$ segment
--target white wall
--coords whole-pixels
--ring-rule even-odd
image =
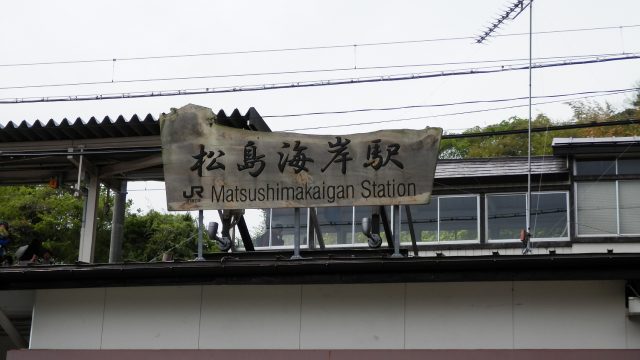
[[[601,348],[606,349],[640,348],[640,322],[627,319],[624,301],[624,283],[619,281],[496,282],[323,285],[149,287],[37,291],[31,342],[31,349],[164,349],[455,349]]]

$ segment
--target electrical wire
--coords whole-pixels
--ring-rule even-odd
[[[179,90],[168,90],[124,93],[77,95],[30,97],[20,98],[8,98],[0,99],[0,104],[42,103],[49,102],[65,102],[124,99],[158,97],[194,95],[256,91],[318,87],[341,85],[348,85],[369,83],[403,81],[441,77],[486,74],[530,69],[529,64],[525,66],[516,66],[498,67],[491,69],[472,69],[458,70],[447,72],[417,73],[373,76],[361,78],[346,78],[282,83],[230,86],[222,87]],[[559,62],[540,64],[534,64],[532,68],[548,68],[590,64],[639,59],[640,53],[635,53],[622,56],[584,60]]]
[[[412,68],[453,65],[488,64],[501,62],[505,64],[495,66],[517,66],[520,64],[507,64],[510,62],[529,60],[527,59],[494,59],[490,60],[449,62],[439,63],[390,65],[362,67],[342,67],[319,69],[296,70],[265,72],[209,75],[203,75],[176,77],[171,77],[149,78],[117,80],[113,80],[113,73],[111,80],[81,82],[40,84],[16,85],[0,87],[0,90],[8,90],[38,88],[79,86],[133,83],[170,81],[185,80],[193,80],[225,78],[266,76],[304,74],[348,71],[380,70],[387,69]],[[537,61],[544,60],[558,60],[567,61],[581,59],[597,58],[616,56],[623,56],[629,53],[605,53],[603,54],[595,54],[564,56],[542,57],[534,59]],[[456,70],[441,70],[436,72],[447,71],[458,71]],[[492,68],[490,67],[479,67],[478,69]]]
[[[450,113],[413,117],[394,119],[381,120],[337,125],[331,125],[300,128],[288,129],[283,131],[303,131],[324,129],[356,126],[400,122],[404,121],[419,120],[442,117],[464,115],[487,112],[519,108],[528,106],[528,104],[522,104],[520,105],[516,105],[500,107],[496,107],[483,109],[463,111]],[[540,105],[585,99],[600,96],[598,95],[594,95],[590,96],[584,96],[572,99],[553,100],[534,103],[533,105]]]
[[[232,55],[304,51],[333,49],[359,47],[369,47],[410,44],[436,42],[448,41],[471,40],[477,39],[473,36],[465,36],[461,37],[448,37],[425,39],[382,42],[377,42],[353,44],[339,44],[319,46],[282,48],[230,51],[194,53],[190,54],[165,55],[112,58],[104,58],[80,60],[73,60],[51,61],[0,64],[0,67],[14,67],[31,66],[54,65],[109,62],[122,61],[136,61],[166,59],[185,58]],[[640,27],[640,24],[626,25],[565,29],[561,29],[536,32],[532,33],[538,35],[564,33],[607,30]],[[529,33],[514,33],[510,34],[493,35],[495,37],[507,37],[529,35]]]
[[[379,108],[372,108],[356,109],[332,111],[325,111],[274,115],[263,115],[262,118],[277,118],[292,117],[309,116],[335,114],[340,114],[364,112],[377,111],[386,111],[408,109],[438,107],[443,107],[461,105],[507,102],[511,101],[524,100],[528,99],[528,95],[523,97],[518,97],[487,100],[474,100],[458,102],[434,104],[413,105]],[[595,96],[611,95],[640,90],[640,88],[629,88],[625,89],[621,89],[596,91],[589,91],[550,95],[534,96],[532,98],[536,99],[566,97],[580,95],[595,94],[599,94]]]

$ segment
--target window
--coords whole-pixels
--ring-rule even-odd
[[[418,242],[429,243],[456,241],[464,241],[466,242],[479,240],[479,224],[478,219],[479,203],[479,199],[478,195],[466,195],[462,196],[442,196],[432,197],[431,202],[425,205],[421,205],[411,206],[411,212],[414,228]],[[410,241],[409,229],[406,216],[403,212],[402,218],[401,231],[401,238],[404,243]]]
[[[615,181],[609,181],[607,182],[580,182],[576,184],[577,190],[577,231],[579,235],[598,235],[617,234],[616,205],[616,185]]]
[[[615,236],[640,235],[640,180],[625,180],[612,178],[611,176],[622,175],[640,175],[640,159],[627,158],[605,160],[576,160],[576,176],[583,175],[611,175],[604,180],[594,181],[577,181],[575,186],[576,192],[576,212],[577,232],[579,236]],[[595,163],[605,163],[609,165],[598,165],[600,170],[596,171]]]
[[[462,196],[458,197],[438,197],[439,213],[439,241],[478,240],[479,229],[478,216],[478,196]]]
[[[640,234],[640,181],[619,181],[618,184],[619,212],[620,234],[625,235],[629,235]]]
[[[503,194],[499,195],[486,195],[487,221],[487,240],[518,240],[520,235],[520,231],[526,227],[526,194]]]
[[[580,176],[583,175],[587,176],[590,175],[596,176],[609,175],[616,175],[616,159],[607,159],[605,160],[585,160],[576,162],[575,170],[575,174]]]
[[[430,204],[412,206],[410,207],[413,224],[417,242],[438,242],[438,201],[436,197],[432,197]],[[411,240],[406,215],[404,212],[401,226],[402,240],[408,242]]]
[[[634,159],[622,158],[617,160],[617,165],[618,165],[617,169],[619,175],[640,175],[640,159]]]
[[[492,194],[486,196],[486,224],[487,240],[492,241],[519,241],[521,230],[526,228],[526,193],[516,193],[514,194]],[[568,239],[568,192],[563,192],[531,193],[530,222],[532,240],[555,240]]]
[[[531,231],[533,240],[540,239],[553,239],[560,238],[569,240],[568,197],[568,192],[546,192],[544,193],[533,193],[531,197]]]
[[[640,189],[640,180],[616,180],[614,181],[586,182],[578,182],[576,186],[577,198],[577,223],[578,235],[589,236],[595,236],[610,235],[614,236],[627,235],[640,235]]]
[[[336,245],[353,244],[353,207],[327,207],[325,208],[317,208],[317,218],[325,245]]]
[[[267,209],[265,219],[267,229],[263,234],[255,239],[256,246],[263,247],[269,246],[270,247],[293,246],[295,231],[295,209],[289,208],[284,208],[280,209]],[[301,245],[307,245],[307,209],[300,209],[300,221]]]

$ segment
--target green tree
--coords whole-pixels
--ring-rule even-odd
[[[176,215],[172,214],[163,214],[152,210],[145,214],[138,213],[128,214],[125,220],[123,255],[125,261],[147,261],[159,260],[163,253],[170,252],[178,259],[193,259],[197,248],[197,228],[195,220],[189,213]],[[204,233],[206,251],[216,251],[215,247],[212,241]]]
[[[527,156],[528,134],[524,134],[502,135],[479,137],[473,137],[441,140],[439,159],[451,159],[474,158],[509,156]],[[539,114],[532,122],[532,128],[542,128],[573,123],[580,124],[595,124],[602,122],[615,121],[640,118],[640,92],[639,90],[629,102],[630,107],[617,112],[608,102],[600,103],[593,101],[575,101],[567,103],[573,111],[573,116],[568,123],[553,121],[543,114]],[[594,127],[557,131],[534,132],[531,137],[532,155],[548,155],[552,153],[551,143],[554,137],[596,137],[633,136],[640,133],[640,125],[625,125]],[[528,119],[512,117],[497,124],[481,127],[477,126],[462,132],[466,134],[528,129]]]
[[[527,156],[528,134],[514,134],[478,137],[472,137],[456,139],[446,139],[441,142],[440,152],[440,158],[445,159],[474,158],[508,156]],[[463,134],[469,134],[485,132],[497,132],[513,130],[520,130],[528,128],[528,119],[513,117],[497,124],[489,125],[485,127],[476,126],[463,132]],[[550,144],[553,136],[546,132],[540,133],[532,133],[532,155],[547,155],[551,153],[551,149]],[[547,127],[555,125],[546,115],[540,113],[532,122],[532,127]]]
[[[46,186],[12,186],[8,187],[0,187],[0,199],[3,205],[0,209],[0,218],[9,222],[11,229],[12,244],[8,248],[12,251],[30,242],[35,232],[44,238],[44,246],[51,249],[57,258],[67,261],[77,259],[77,255],[82,215],[82,203],[67,192],[52,189]]]
[[[13,253],[18,247],[28,244],[36,236],[42,237],[44,246],[52,250],[56,261],[70,263],[77,261],[83,210],[82,199],[75,197],[68,191],[39,186],[8,186],[0,187],[0,200],[3,205],[0,209],[0,219],[10,223],[12,243],[8,246],[9,252]],[[123,259],[130,261],[149,261],[160,258],[163,252],[172,251],[177,258],[192,259],[196,249],[196,241],[197,227],[193,218],[188,214],[163,214],[153,211],[146,214],[130,212],[130,202],[125,217],[125,237],[123,247]],[[109,253],[113,198],[102,188],[99,200],[96,235],[95,262],[107,262]],[[207,240],[207,251],[216,251],[215,244]]]

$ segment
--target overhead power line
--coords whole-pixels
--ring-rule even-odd
[[[303,131],[345,127],[381,124],[407,121],[428,119],[451,116],[464,115],[503,110],[527,107],[529,104],[522,104],[518,105],[515,105],[472,110],[462,111],[450,113],[430,115],[395,119],[391,119],[344,124],[336,125],[329,125],[299,128],[288,129],[284,131]],[[601,95],[590,95],[586,96],[582,96],[577,98],[545,101],[534,103],[532,105],[540,105],[563,102],[570,101],[574,101],[599,96]]]
[[[8,90],[37,88],[100,85],[147,82],[175,81],[180,80],[195,80],[221,78],[248,77],[282,75],[307,74],[333,72],[375,70],[401,68],[416,68],[434,66],[479,64],[504,63],[496,66],[515,66],[519,64],[510,64],[510,62],[529,60],[528,59],[495,59],[489,60],[452,62],[417,64],[407,64],[361,67],[343,67],[319,69],[296,70],[267,72],[247,73],[189,76],[133,79],[96,81],[42,84],[13,85],[0,87],[0,90]],[[614,56],[623,56],[629,53],[604,53],[598,54],[564,56],[542,57],[534,59],[537,61],[546,60],[555,60],[568,61],[582,59],[600,58]],[[454,70],[441,70],[437,72],[453,71]],[[481,67],[476,69],[490,68],[492,67]]]
[[[207,52],[184,54],[174,54],[151,56],[127,57],[102,58],[79,60],[81,59],[71,60],[51,61],[12,63],[0,64],[0,67],[14,67],[35,66],[95,63],[154,60],[165,59],[187,58],[217,56],[251,54],[321,50],[360,47],[368,47],[411,44],[449,41],[476,40],[478,37],[470,36],[465,36],[461,37],[447,37],[424,39],[381,42],[346,44],[339,44],[318,46],[302,47],[281,48],[244,50],[215,52]],[[607,30],[616,30],[640,27],[640,24],[625,25],[566,29],[560,29],[536,32],[532,33],[536,35]],[[510,34],[491,35],[495,37],[508,37],[529,35],[529,33],[514,33]]]
[[[47,102],[68,102],[125,99],[157,97],[179,96],[224,93],[302,88],[360,84],[367,83],[402,81],[452,76],[475,75],[530,69],[529,65],[524,66],[506,66],[489,69],[469,69],[446,72],[416,73],[392,75],[385,75],[356,78],[349,78],[268,84],[230,86],[222,87],[179,90],[168,90],[122,93],[81,95],[49,96],[17,98],[8,98],[0,99],[0,104],[42,103]],[[634,53],[622,56],[599,58],[595,59],[534,64],[533,68],[549,68],[629,60],[640,58],[640,54]]]
[[[523,100],[528,99],[528,95],[523,97],[516,97],[499,99],[481,100],[474,100],[458,102],[433,104],[410,105],[380,108],[374,108],[354,109],[334,111],[325,111],[289,114],[273,115],[263,115],[262,118],[280,118],[289,117],[312,116],[319,115],[340,114],[364,112],[379,111],[385,111],[420,108],[457,106],[459,105],[486,104]],[[537,96],[531,97],[535,99],[554,98],[580,95],[597,94],[597,96],[616,94],[640,90],[640,88],[625,88],[627,89],[622,89],[595,91],[589,91],[569,93]]]

